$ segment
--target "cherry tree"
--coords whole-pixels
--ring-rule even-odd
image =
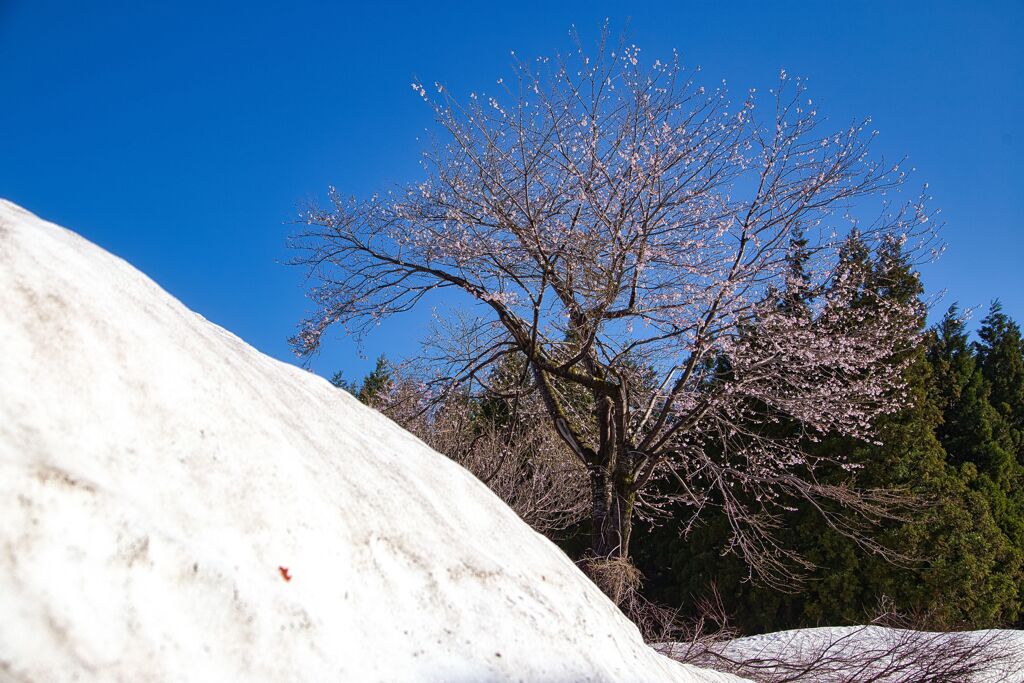
[[[901,353],[915,343],[920,312],[914,305],[875,296],[872,307],[857,304],[870,294],[864,275],[843,259],[850,239],[871,250],[885,244],[916,260],[935,252],[935,238],[923,195],[903,199],[906,170],[871,153],[870,120],[829,129],[807,96],[805,82],[782,73],[764,98],[752,90],[734,103],[724,88],[706,89],[677,57],[645,64],[638,47],[610,42],[606,33],[591,53],[577,40],[568,54],[528,61],[516,59],[512,78],[498,81],[497,93],[456,97],[442,84],[412,83],[436,115],[439,136],[424,154],[422,182],[360,201],[330,190],[330,205],[308,209],[292,239],[299,263],[309,268],[315,309],[292,341],[299,354],[313,353],[333,325],[360,336],[386,317],[408,311],[442,291],[460,305],[432,346],[433,383],[489,390],[493,369],[512,356],[523,359],[524,376],[516,391],[536,394],[560,439],[588,471],[595,557],[628,558],[633,519],[684,502],[695,515],[708,506],[722,507],[732,525],[733,547],[763,576],[786,577],[790,559],[774,534],[794,500],[815,505],[840,532],[857,533],[852,519],[885,515],[888,493],[820,482],[815,472],[828,465],[809,454],[805,444],[828,434],[873,440],[873,420],[901,405]],[[798,307],[778,304],[785,297],[800,299]]]

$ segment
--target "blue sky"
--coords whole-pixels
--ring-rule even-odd
[[[999,296],[1010,315],[1024,323],[1024,170],[1024,2],[712,2],[374,3],[64,2],[0,0],[0,195],[76,231],[142,269],[188,306],[275,357],[293,359],[285,341],[306,309],[302,272],[282,264],[290,257],[284,244],[298,202],[323,196],[328,183],[348,194],[364,194],[418,178],[418,137],[430,123],[430,113],[408,85],[415,76],[463,90],[486,88],[508,71],[510,49],[528,57],[566,48],[570,24],[591,38],[607,16],[653,59],[678,47],[688,65],[700,64],[709,83],[725,78],[735,91],[770,87],[780,67],[807,78],[819,111],[838,123],[869,114],[881,133],[876,148],[890,158],[907,155],[943,210],[948,252],[923,272],[929,291],[948,290],[944,302],[978,307]],[[381,350],[396,358],[413,351],[430,314],[426,312],[388,322],[367,340],[363,361],[352,343],[336,336],[311,366],[324,375],[342,368],[350,378],[364,373]]]

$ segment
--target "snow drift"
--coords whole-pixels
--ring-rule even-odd
[[[523,681],[721,681],[737,679],[676,664],[645,646],[634,628],[556,547],[531,530],[470,474],[356,400],[304,370],[273,360],[189,310],[124,261],[6,201],[0,203],[0,679],[26,680]]]
[[[867,625],[799,629],[752,636],[714,643],[665,643],[657,646],[659,650],[686,661],[711,663],[716,667],[750,676],[757,681],[813,681],[817,683],[850,683],[856,681],[887,683],[953,682],[960,683],[1024,683],[1024,631],[1000,629],[956,632],[931,632]]]

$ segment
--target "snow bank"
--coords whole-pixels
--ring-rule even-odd
[[[0,679],[36,681],[92,680],[459,681],[723,681],[736,679],[675,664],[644,646],[635,629],[556,547],[532,531],[470,474],[322,379],[257,352],[236,337],[188,310],[140,272],[74,234],[0,200]]]
[[[890,683],[917,683],[921,681],[955,681],[959,683],[1024,683],[1024,630],[988,630],[964,632],[926,632],[876,626],[848,626],[799,629],[752,636],[704,646],[682,643],[658,645],[659,650],[674,657],[744,674],[761,681],[804,680],[820,683],[848,683],[852,681],[874,681]]]

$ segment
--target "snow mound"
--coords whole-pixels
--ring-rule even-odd
[[[0,679],[35,681],[234,681],[722,681],[738,679],[676,664],[645,646],[635,629],[556,547],[530,529],[471,475],[356,400],[302,369],[273,360],[187,309],[133,267],[70,232],[0,199]]]
[[[848,683],[852,681],[873,681],[889,683],[918,683],[922,681],[955,681],[959,683],[1024,683],[1024,631],[999,629],[961,632],[928,632],[868,625],[859,626],[807,628],[764,634],[704,645],[687,643],[661,644],[659,650],[679,659],[704,664],[750,676],[759,681],[786,681],[805,680],[820,683]]]

